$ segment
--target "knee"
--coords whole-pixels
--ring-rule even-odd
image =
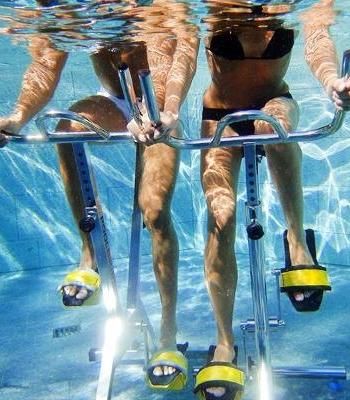
[[[143,216],[143,220],[148,230],[152,233],[160,232],[165,230],[168,228],[170,221],[170,212],[165,205],[162,206],[149,202],[141,204],[140,205]]]
[[[209,220],[208,218],[209,226],[209,230],[213,231],[217,234],[221,236],[229,237],[233,237],[236,223],[235,218],[235,214],[233,208],[227,208],[223,207],[209,212]]]
[[[297,143],[287,143],[282,144],[276,144],[266,145],[265,147],[265,151],[268,158],[287,159],[291,160],[294,159],[301,159],[302,155],[302,153],[300,147]]]

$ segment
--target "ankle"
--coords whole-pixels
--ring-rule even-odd
[[[218,344],[216,347],[214,354],[213,361],[232,362],[232,361],[235,357],[235,353],[233,343],[232,345],[228,344]]]

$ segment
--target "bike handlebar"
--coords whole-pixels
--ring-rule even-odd
[[[202,149],[214,147],[227,147],[240,146],[247,143],[264,144],[298,142],[316,140],[334,133],[341,127],[345,115],[344,111],[336,110],[332,120],[328,125],[313,130],[288,132],[283,127],[276,118],[259,110],[248,110],[228,114],[219,121],[213,137],[192,139],[167,136],[157,141],[179,149]],[[14,136],[8,136],[9,141],[17,143],[60,143],[112,141],[129,141],[133,139],[129,132],[109,132],[86,118],[74,112],[49,111],[39,116],[35,122],[41,134]],[[275,132],[270,134],[225,137],[221,136],[225,127],[233,123],[249,120],[261,120],[270,124]],[[149,70],[140,70],[139,76],[148,116],[154,124],[160,124],[160,114]],[[141,116],[128,68],[123,64],[119,69],[119,76],[124,94],[131,113],[138,123],[142,123]],[[91,131],[79,132],[50,132],[45,125],[49,119],[66,119],[76,121],[87,127]],[[348,77],[350,73],[350,50],[346,50],[343,55],[341,76]]]

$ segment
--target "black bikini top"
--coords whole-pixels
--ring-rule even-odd
[[[290,52],[294,44],[294,31],[291,29],[279,28],[275,30],[273,35],[262,55],[258,57],[247,57],[245,56],[243,47],[236,33],[231,30],[227,30],[219,34],[214,35],[211,40],[210,45],[207,49],[211,51],[214,55],[219,56],[225,59],[230,60],[257,59],[277,59],[282,57]]]

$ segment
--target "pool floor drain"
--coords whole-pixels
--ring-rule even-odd
[[[69,336],[80,332],[81,330],[81,326],[79,325],[71,325],[73,326],[62,327],[53,329],[53,338],[57,338]]]

